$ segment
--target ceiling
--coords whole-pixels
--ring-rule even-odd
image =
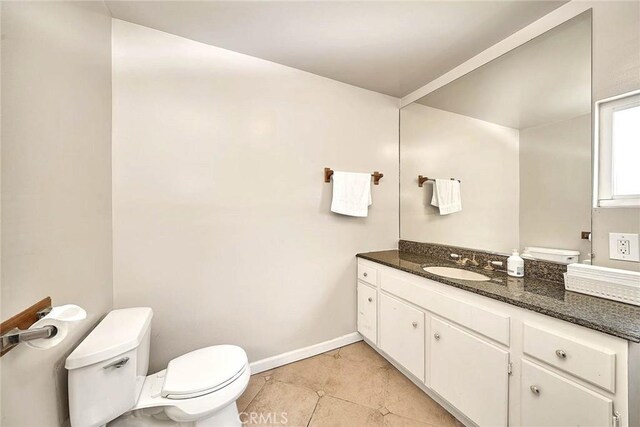
[[[591,109],[591,13],[586,12],[525,44],[416,101],[421,104],[517,129],[521,129],[565,120],[589,113]]]
[[[261,58],[395,97],[401,98],[560,6],[566,1],[341,1],[309,1],[106,1],[113,17],[160,30],[219,47]]]

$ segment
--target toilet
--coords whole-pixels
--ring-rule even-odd
[[[147,376],[150,348],[150,329],[153,313],[150,308],[141,307],[115,310],[111,311],[66,359],[65,367],[69,372],[69,395],[70,419],[72,427],[113,426],[241,426],[235,401],[248,386],[250,371],[246,354],[242,348],[231,345],[221,345],[202,348],[172,359],[165,370]]]

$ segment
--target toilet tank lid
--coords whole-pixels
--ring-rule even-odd
[[[153,313],[151,308],[145,307],[120,309],[111,311],[93,330],[68,357],[65,364],[66,369],[71,370],[102,362],[138,347],[142,341],[150,325]]]
[[[580,252],[575,250],[561,249],[554,248],[532,247],[525,247],[523,254],[530,253],[536,253],[552,255],[569,256],[579,256]]]

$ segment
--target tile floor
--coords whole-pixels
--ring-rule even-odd
[[[394,367],[364,342],[358,342],[329,352],[252,376],[247,389],[237,402],[241,418],[246,425],[329,426],[403,426],[462,427],[461,423],[410,381]]]

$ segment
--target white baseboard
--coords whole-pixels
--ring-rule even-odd
[[[263,372],[281,366],[304,359],[350,344],[363,340],[362,336],[357,331],[349,334],[320,343],[267,358],[249,363],[252,374]]]

